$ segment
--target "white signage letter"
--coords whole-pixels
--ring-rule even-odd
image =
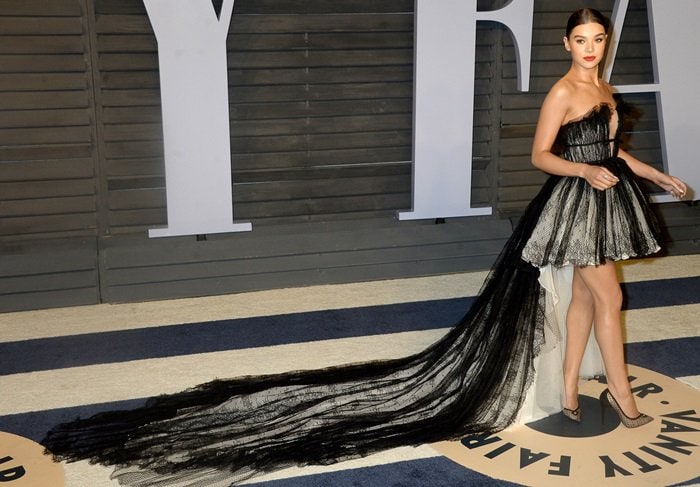
[[[700,96],[694,82],[700,78],[700,69],[697,62],[697,51],[700,44],[700,31],[697,27],[697,20],[700,16],[700,0],[675,0],[671,2],[659,0],[647,0],[654,74],[654,84],[615,86],[620,93],[633,93],[656,92],[656,97],[664,167],[669,173],[679,177],[687,183],[695,200],[700,189],[700,166],[697,162],[697,149],[694,143],[700,133],[700,121],[697,115],[700,111]],[[606,79],[610,79],[615,53],[629,0],[616,0],[612,21],[616,29],[608,64],[604,74]],[[670,194],[654,197],[657,202],[672,201]]]
[[[229,119],[226,44],[234,0],[224,0],[218,18],[211,0],[143,0],[157,39],[163,124],[167,209],[168,224],[166,228],[149,229],[149,237],[157,237],[245,231],[251,230],[251,223],[233,223],[233,200]]]
[[[471,208],[471,185],[475,70],[476,20],[488,20],[500,22],[509,28],[514,37],[518,66],[519,90],[528,91],[534,0],[513,0],[500,10],[477,12],[477,0],[415,0],[414,106],[413,143],[413,203],[411,212],[399,212],[399,219],[404,220],[483,215],[491,214],[491,208]]]

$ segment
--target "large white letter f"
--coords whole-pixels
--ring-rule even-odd
[[[528,91],[534,0],[513,0],[500,10],[477,12],[477,0],[415,0],[413,168],[413,203],[411,211],[398,213],[401,220],[487,215],[491,213],[491,208],[471,208],[471,188],[476,38],[476,20],[488,20],[502,23],[510,29],[515,42],[518,65],[518,89]]]

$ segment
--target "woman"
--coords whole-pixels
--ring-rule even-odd
[[[610,210],[597,214],[596,220],[589,222],[592,228],[581,225],[571,231],[566,252],[549,256],[551,263],[559,266],[565,263],[574,263],[572,294],[566,321],[566,350],[564,362],[564,415],[575,421],[580,421],[581,417],[577,396],[579,369],[592,324],[595,323],[595,335],[602,354],[609,388],[600,398],[618,412],[624,425],[628,427],[641,426],[652,419],[638,412],[624,366],[622,331],[620,320],[621,295],[613,260],[654,252],[658,250],[651,226],[645,221],[643,205],[631,209],[633,214],[624,215],[614,199],[623,198],[637,205],[638,191],[628,171],[654,183],[679,198],[685,195],[686,188],[683,182],[654,169],[617,147],[620,118],[610,85],[598,77],[598,67],[605,53],[608,26],[606,18],[595,9],[581,9],[570,17],[563,42],[572,59],[571,69],[551,88],[543,103],[532,147],[532,160],[534,165],[547,173],[576,179],[561,184],[567,188],[565,194],[555,189],[548,208],[540,218],[543,226],[555,219],[585,220],[587,211],[597,205],[570,206],[573,198],[610,204]],[[525,248],[524,257],[539,265],[545,264],[542,245],[560,245],[558,233],[548,234],[536,227],[530,243]],[[576,239],[589,241],[593,234],[604,227],[606,234],[601,237],[608,240],[616,239],[615,245],[607,245],[602,254],[576,253],[584,244]],[[562,157],[552,153],[552,148],[562,132],[573,140],[559,140],[571,145]],[[599,131],[601,127],[591,126],[592,118],[610,126],[595,135],[573,133],[585,125],[589,131]],[[629,232],[622,223],[634,226],[631,237],[639,241],[623,243],[619,240],[629,236],[616,234]]]
[[[619,289],[610,260],[657,251],[652,216],[628,168],[679,196],[685,193],[683,182],[660,173],[622,152],[606,133],[620,125],[608,85],[597,79],[597,68],[605,46],[605,20],[595,11],[581,11],[573,15],[564,45],[572,52],[572,68],[552,90],[544,103],[533,147],[533,163],[553,175],[526,210],[468,312],[450,332],[423,352],[401,359],[259,377],[215,381],[177,394],[155,398],[140,409],[105,413],[54,428],[43,442],[58,459],[70,461],[85,459],[116,467],[115,476],[125,485],[225,486],[263,472],[294,465],[334,463],[396,446],[420,444],[502,429],[510,424],[562,410],[560,392],[564,392],[564,410],[568,417],[580,418],[576,390],[582,354],[593,321],[608,372],[611,394],[605,396],[630,426],[647,420],[639,416],[624,375],[619,318]],[[567,321],[565,378],[563,382],[554,299],[553,279],[545,279],[547,269],[572,268],[566,263],[579,266],[562,290],[570,289],[573,295]],[[557,135],[570,143],[562,159],[550,151]],[[587,208],[595,218],[579,218],[576,208]]]

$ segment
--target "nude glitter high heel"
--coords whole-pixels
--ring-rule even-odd
[[[562,409],[562,414],[568,419],[577,423],[580,423],[582,419],[582,412],[580,406],[575,409],[571,409],[565,408]]]
[[[612,408],[617,414],[622,424],[628,428],[634,428],[642,426],[654,420],[652,417],[641,412],[636,418],[631,418],[626,415],[609,390],[610,389],[604,389],[600,396],[601,410],[601,415],[603,418],[605,407],[607,406]]]
[[[576,409],[562,408],[561,413],[567,418],[576,423],[580,423],[582,414],[581,410],[581,406],[576,406]]]

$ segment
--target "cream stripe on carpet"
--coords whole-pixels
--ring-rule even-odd
[[[15,392],[0,403],[0,414],[7,414],[137,398],[175,392],[216,378],[275,373],[289,370],[316,368],[361,361],[401,357],[421,350],[441,337],[447,329],[430,330],[309,342],[161,358],[85,366],[0,376],[0,390],[10,390]],[[650,341],[700,335],[700,303],[669,308],[653,308],[624,312],[627,342]]]
[[[214,378],[279,372],[293,369],[314,368],[357,361],[399,357],[420,350],[440,337],[447,330],[439,329],[366,337],[359,337],[126,362],[0,376],[0,391],[13,391],[0,401],[0,414],[4,415],[144,397],[178,391]],[[0,316],[0,342],[152,327],[175,324],[400,303],[476,295],[486,273],[469,273],[419,278],[265,291],[224,296],[129,304],[87,306],[4,314]],[[627,343],[696,336],[700,335],[700,303],[682,306],[631,310],[624,313]],[[628,261],[619,266],[620,275],[628,282],[697,276],[700,268],[700,255]],[[389,463],[435,456],[434,450],[426,446],[391,450],[359,460],[328,467],[313,467],[279,472],[268,478],[279,478]],[[108,479],[110,469],[79,462],[66,467],[68,487],[116,487],[116,483]],[[700,376],[689,376],[678,379],[700,389]]]
[[[427,300],[472,296],[478,292],[486,273],[478,272],[372,282],[316,286],[244,293],[221,296],[123,304],[106,304],[0,314],[0,341],[13,341],[60,336],[209,321],[353,307],[392,304]],[[695,255],[633,260],[620,263],[618,267],[620,278],[626,282],[697,276],[700,272],[700,254]]]

